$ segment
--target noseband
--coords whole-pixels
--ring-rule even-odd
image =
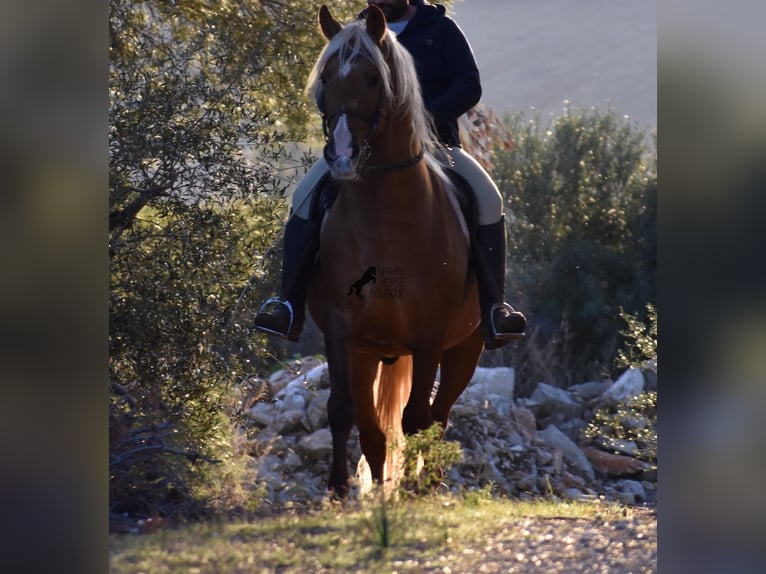
[[[329,128],[331,122],[335,119],[343,115],[359,118],[371,125],[369,131],[362,142],[361,150],[359,144],[353,144],[352,151],[354,157],[360,154],[360,150],[364,153],[364,159],[368,158],[371,152],[370,141],[377,128],[378,123],[382,115],[381,110],[380,99],[378,105],[372,117],[351,110],[347,110],[345,106],[328,117],[322,109],[322,128],[326,143],[323,154],[327,162],[331,163],[337,159],[334,149],[334,141]]]

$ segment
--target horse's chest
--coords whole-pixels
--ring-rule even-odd
[[[326,219],[320,242],[320,286],[324,300],[354,324],[361,325],[371,339],[383,340],[403,330],[414,332],[426,324],[432,325],[443,317],[445,307],[458,305],[465,295],[467,252],[459,233],[451,233],[426,210],[411,206],[392,211],[381,205],[379,209],[361,209],[344,205],[343,198],[339,198]]]

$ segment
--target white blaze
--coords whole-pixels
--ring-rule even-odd
[[[340,118],[333,133],[333,138],[335,145],[335,152],[338,157],[342,157],[344,156],[350,158],[352,155],[352,138],[348,126],[345,113]]]

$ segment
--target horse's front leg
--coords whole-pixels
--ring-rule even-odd
[[[348,493],[348,481],[349,475],[347,461],[347,444],[355,416],[355,406],[351,383],[351,362],[349,349],[345,338],[336,336],[326,338],[326,345],[328,365],[330,380],[330,394],[327,404],[328,419],[332,437],[332,460],[328,482],[328,489],[340,498],[345,498]]]
[[[404,409],[402,421],[402,428],[405,434],[410,435],[430,427],[433,421],[431,414],[430,399],[436,374],[438,368],[441,352],[440,348],[432,343],[428,347],[413,351],[413,366],[412,387],[410,396]]]
[[[457,345],[445,351],[441,360],[441,377],[439,387],[431,407],[433,420],[442,424],[443,429],[446,429],[451,408],[468,385],[475,371],[479,358],[484,347],[484,343],[481,329],[477,328],[470,336]]]
[[[383,480],[383,472],[387,454],[386,434],[380,427],[376,410],[373,390],[379,363],[379,357],[371,355],[358,353],[353,355],[352,368],[352,388],[355,396],[356,416],[356,423],[359,430],[359,438],[361,449],[370,468],[372,480],[380,484]]]

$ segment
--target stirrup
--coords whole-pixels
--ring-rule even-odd
[[[264,302],[256,315],[254,326],[258,330],[284,338],[288,337],[292,329],[294,321],[294,313],[292,305],[288,300],[277,297],[272,297]],[[286,332],[281,332],[259,324],[258,319],[263,315],[270,317],[272,316],[264,310],[271,305],[277,305],[279,304],[283,305],[288,309],[290,318]]]
[[[520,339],[525,337],[525,332],[499,332],[498,331],[494,322],[494,314],[496,310],[505,308],[511,313],[516,312],[508,303],[502,302],[504,303],[494,303],[490,309],[489,318],[491,335],[495,340],[502,341],[508,341]]]

